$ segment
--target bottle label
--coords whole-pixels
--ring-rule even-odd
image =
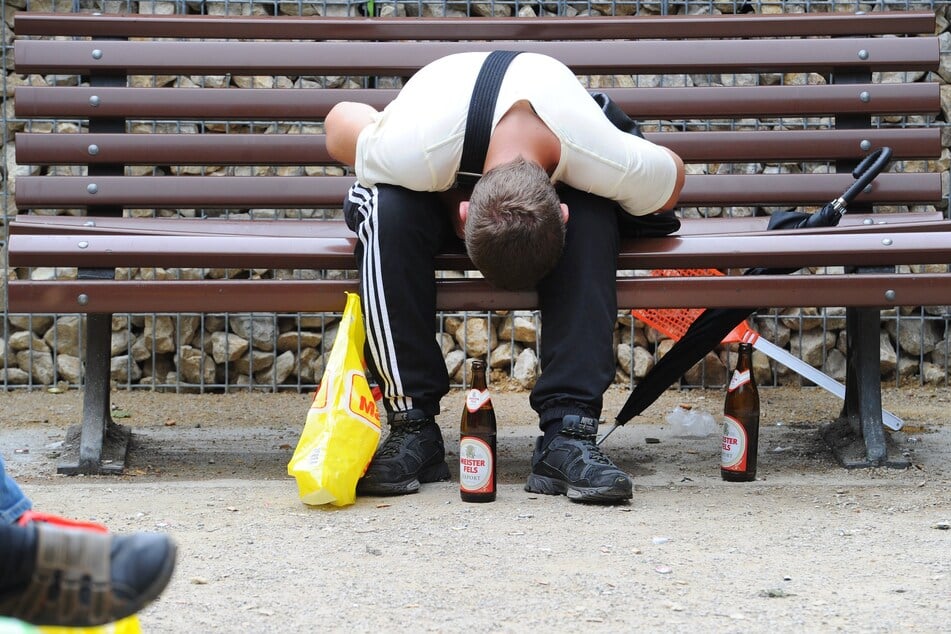
[[[474,413],[490,402],[490,395],[488,390],[471,389],[468,393],[466,399],[466,407],[470,413]]]
[[[746,384],[750,383],[751,379],[750,369],[740,372],[739,370],[735,370],[732,376],[730,383],[728,387],[728,391],[731,392]]]
[[[493,457],[490,445],[480,438],[471,436],[463,436],[460,441],[460,486],[462,490],[471,493],[489,493],[494,491],[493,472]]]
[[[747,465],[747,436],[745,428],[738,420],[725,414],[722,434],[721,469],[740,472],[746,471]]]

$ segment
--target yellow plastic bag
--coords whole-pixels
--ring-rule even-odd
[[[354,504],[357,480],[363,475],[377,447],[380,436],[380,420],[375,401],[365,374],[363,351],[365,336],[359,295],[347,292],[347,304],[323,376],[308,413],[302,434],[288,467],[288,474],[296,478],[300,497],[304,504],[344,506]]]

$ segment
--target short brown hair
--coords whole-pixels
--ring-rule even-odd
[[[519,158],[514,161],[500,165],[486,172],[474,187],[470,200],[465,229],[465,245],[470,258],[487,280],[495,286],[508,290],[524,290],[534,288],[540,280],[554,268],[562,253],[565,241],[565,226],[562,216],[559,197],[547,174],[538,164]]]

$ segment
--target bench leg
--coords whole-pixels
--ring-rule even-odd
[[[83,415],[81,425],[71,427],[67,435],[66,448],[70,453],[59,465],[57,471],[64,474],[118,474],[124,470],[131,432],[128,427],[118,425],[112,420],[110,400],[111,380],[111,314],[88,314],[86,329],[86,358]],[[89,123],[89,133],[125,133],[126,127],[125,119],[93,117]],[[121,176],[124,172],[124,165],[94,163],[87,166],[89,178],[100,176]],[[126,76],[93,74],[89,85],[96,87],[121,87],[126,85]],[[90,204],[87,208],[87,216],[123,217],[122,206]],[[79,268],[78,279],[114,279],[115,269],[93,269]]]
[[[881,383],[879,346],[880,336],[880,313],[878,309],[862,308],[848,308],[847,313],[847,361],[846,392],[842,411],[838,420],[823,428],[822,433],[839,463],[846,468],[863,468],[881,466],[904,468],[910,466],[910,462],[886,434],[882,420]]]
[[[71,475],[82,474],[117,474],[123,472],[131,433],[129,428],[114,423],[111,417],[110,393],[111,385],[111,328],[112,316],[108,314],[91,314],[87,317],[86,334],[86,365],[82,423],[69,428],[65,445],[66,454],[57,469],[58,473]]]

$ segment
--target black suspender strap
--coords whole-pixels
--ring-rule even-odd
[[[472,187],[481,176],[486,154],[489,144],[492,122],[497,98],[502,81],[509,64],[521,52],[515,51],[492,51],[483,63],[476,81],[470,101],[467,119],[462,156],[459,170],[457,174],[457,184]]]

